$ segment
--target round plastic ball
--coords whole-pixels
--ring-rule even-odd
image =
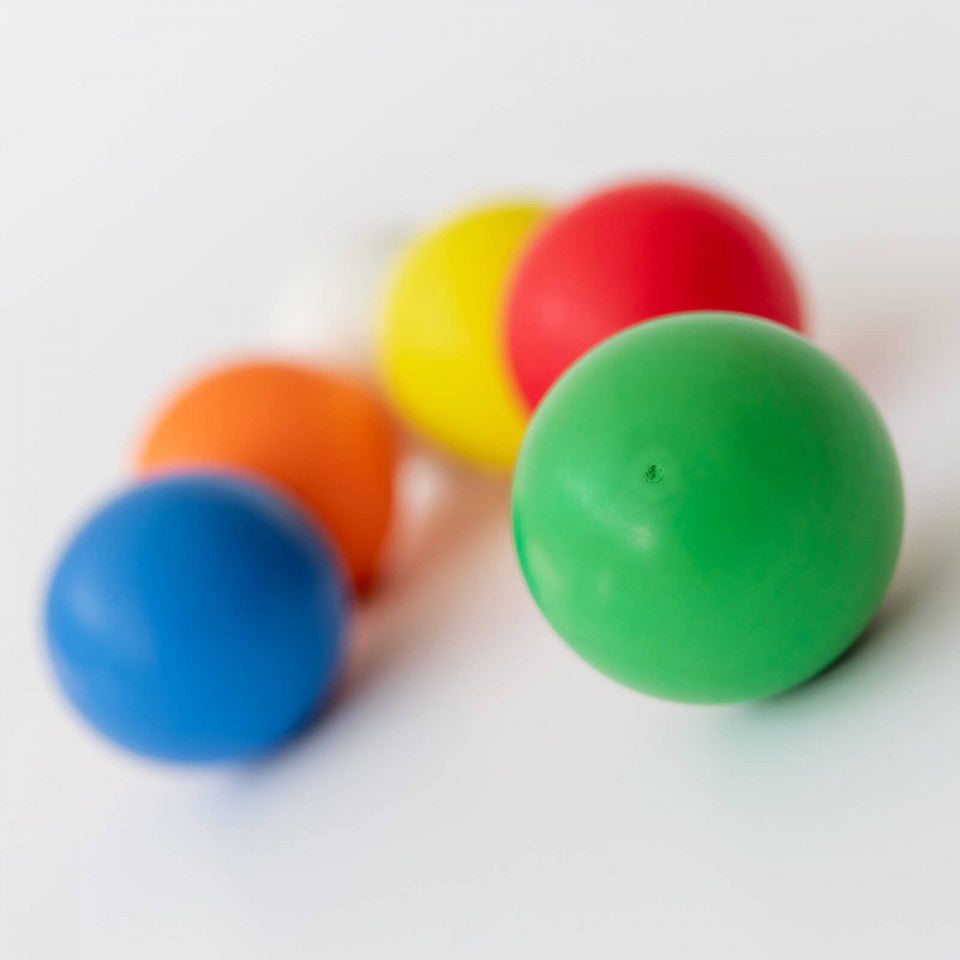
[[[520,563],[535,600],[561,637],[590,664],[626,685],[666,699],[708,703],[741,701],[773,695],[810,678],[846,650],[863,630],[884,595],[896,564],[903,524],[902,488],[897,458],[881,418],[861,387],[835,362],[801,336],[760,319],[721,313],[694,313],[663,319],[623,332],[588,353],[560,379],[534,415],[518,459],[513,488],[514,531]]]
[[[80,529],[59,561],[47,596],[46,619],[49,647],[58,679],[72,704],[101,733],[130,750],[159,759],[179,761],[219,761],[251,756],[272,747],[304,725],[331,687],[341,658],[345,617],[345,591],[338,560],[298,507],[264,487],[227,475],[178,474],[138,486],[107,504]]]
[[[507,346],[516,383],[531,410],[561,373],[582,354],[612,334],[651,318],[679,311],[714,310],[742,312],[764,317],[798,330],[802,327],[801,303],[791,271],[775,243],[745,211],[713,193],[687,185],[662,182],[636,182],[598,193],[557,214],[539,233],[520,260],[508,299],[506,330]]]
[[[282,287],[268,315],[267,332],[271,344],[294,355],[323,357],[325,362],[352,372],[365,382],[374,382],[374,321],[379,305],[379,290],[383,276],[409,238],[409,231],[401,225],[368,225],[339,230],[326,238],[307,256]]]
[[[138,465],[142,472],[213,467],[238,470],[274,484],[298,500],[333,541],[342,556],[355,587],[365,591],[378,570],[393,507],[395,448],[388,415],[372,391],[355,377],[290,362],[262,360],[221,367],[205,375],[174,397],[156,418],[139,450]]]
[[[396,409],[415,429],[440,446],[462,458],[488,467],[505,468],[513,464],[527,417],[510,381],[501,341],[503,299],[508,277],[519,251],[548,211],[536,203],[512,203],[483,207],[447,222],[415,242],[399,265],[388,291],[380,344],[380,366],[387,391]]]

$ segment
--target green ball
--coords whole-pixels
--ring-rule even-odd
[[[513,485],[514,534],[520,563],[533,597],[554,628],[578,654],[601,671],[629,686],[666,699],[704,703],[736,702],[775,695],[815,675],[854,643],[882,599],[894,570],[902,536],[903,492],[896,454],[880,416],[865,392],[839,365],[803,337],[768,321],[730,313],[698,312],[662,318],[616,335],[585,355],[556,384],[535,413],[521,449]]]

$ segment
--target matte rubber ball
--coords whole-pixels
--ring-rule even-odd
[[[46,620],[49,649],[58,679],[69,700],[98,731],[125,748],[158,759],[199,762],[244,758],[272,747],[304,725],[332,687],[342,655],[347,591],[335,554],[298,507],[267,488],[246,479],[224,475],[175,474],[137,486],[108,503],[81,527],[58,562],[47,597]]]
[[[513,488],[513,520],[518,557],[533,597],[557,632],[585,660],[625,685],[670,700],[710,703],[743,701],[777,694],[817,674],[854,643],[881,601],[894,571],[902,535],[903,498],[899,465],[885,426],[864,390],[834,361],[798,334],[756,318],[724,313],[694,313],[665,318],[624,331],[588,353],[555,384],[533,418],[518,459]]]
[[[153,422],[138,453],[138,468],[145,472],[208,468],[240,471],[276,486],[302,504],[323,534],[328,534],[344,563],[355,587],[364,592],[377,575],[392,513],[396,453],[388,415],[371,389],[355,377],[305,364],[265,359],[218,367],[193,382],[169,401]]]
[[[406,423],[438,447],[466,461],[502,471],[512,466],[525,429],[526,412],[512,385],[501,341],[503,297],[517,256],[549,211],[538,202],[509,202],[480,207],[449,220],[414,241],[398,265],[386,293],[379,347],[379,364],[387,397]]]
[[[529,408],[533,409],[553,382],[579,357],[612,334],[652,318],[681,311],[733,311],[760,316],[799,330],[804,323],[797,286],[787,260],[766,230],[744,209],[715,193],[682,183],[638,181],[596,193],[560,212],[541,228],[517,262],[507,300],[505,336],[513,377]]]

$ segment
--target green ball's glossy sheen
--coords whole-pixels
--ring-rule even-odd
[[[586,355],[561,378],[537,410],[523,444],[514,479],[513,508],[517,550],[530,590],[553,627],[586,660],[621,683],[661,697],[690,702],[734,702],[773,695],[805,680],[829,664],[856,639],[882,599],[894,570],[902,535],[903,493],[896,455],[879,414],[860,386],[835,362],[802,337],[768,321],[726,313],[690,313],[657,320],[616,335]]]

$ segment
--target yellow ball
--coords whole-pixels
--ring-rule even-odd
[[[380,365],[388,396],[401,415],[416,429],[456,455],[483,465],[504,468],[512,465],[525,429],[526,413],[510,381],[501,336],[503,296],[517,254],[549,210],[541,204],[515,202],[482,207],[445,223],[416,241],[401,262],[388,292],[380,348]]]

